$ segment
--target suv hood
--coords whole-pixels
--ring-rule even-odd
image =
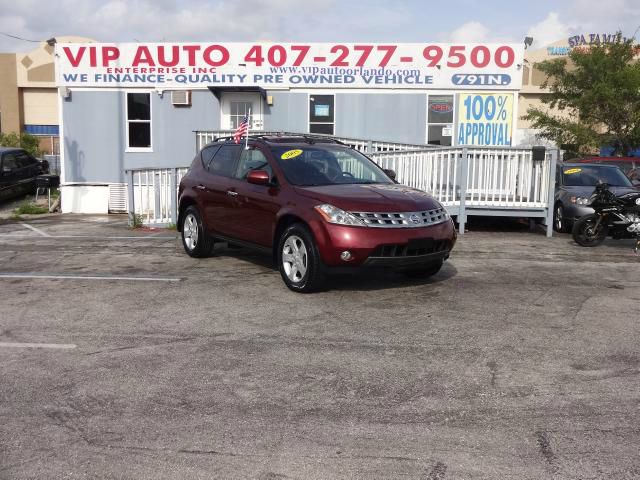
[[[340,184],[334,185],[307,187],[295,187],[296,192],[301,195],[315,200],[323,204],[330,204],[346,211],[359,212],[412,212],[429,210],[440,208],[441,205],[426,192],[398,184]]]

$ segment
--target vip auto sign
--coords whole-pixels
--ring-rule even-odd
[[[56,60],[57,82],[59,86],[189,88],[212,86],[259,86],[265,88],[292,87],[315,88],[405,88],[518,90],[521,86],[522,74],[520,70],[524,52],[521,44],[338,44],[316,43],[299,44],[259,43],[213,43],[111,44],[90,43],[86,44],[56,44]]]

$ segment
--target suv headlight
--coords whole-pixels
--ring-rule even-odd
[[[589,204],[589,198],[581,197],[571,197],[570,199],[571,203],[579,205],[585,205]]]
[[[327,222],[330,223],[342,225],[357,226],[367,226],[363,221],[351,214],[330,204],[322,204],[314,207]]]

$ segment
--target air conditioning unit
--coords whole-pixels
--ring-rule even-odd
[[[171,92],[171,97],[172,105],[177,106],[191,106],[191,91],[187,90],[176,90]]]

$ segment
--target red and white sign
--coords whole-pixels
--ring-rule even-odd
[[[84,44],[56,44],[57,82],[59,86],[189,88],[213,86],[259,86],[265,88],[390,88],[519,90],[522,82],[523,45],[517,44],[369,44],[357,43],[339,44],[317,43],[174,43],[117,44],[88,43]]]

